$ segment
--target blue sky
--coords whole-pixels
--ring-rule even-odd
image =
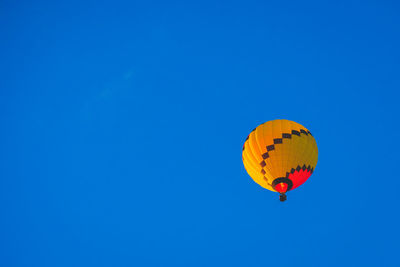
[[[399,266],[399,198],[396,190],[400,185],[398,172],[400,75],[400,5],[394,1],[72,1],[4,1],[0,2],[0,121],[2,130],[0,136],[0,266],[41,266],[353,266]],[[265,121],[284,118],[301,123],[314,134],[319,148],[319,161],[314,173],[304,185],[288,194],[288,201],[280,203],[277,195],[256,185],[247,174],[241,161],[241,151],[244,140],[251,130]]]

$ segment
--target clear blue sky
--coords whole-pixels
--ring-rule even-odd
[[[399,170],[400,6],[396,1],[75,1],[21,1],[1,0],[0,6],[0,265],[6,267],[149,266],[399,266],[400,224],[398,188],[400,184]],[[247,175],[241,160],[242,145],[249,132],[262,122],[280,118],[293,120],[302,124],[314,134],[319,148],[319,162],[312,177],[300,188],[288,194],[288,201],[280,203],[277,195],[260,187]]]

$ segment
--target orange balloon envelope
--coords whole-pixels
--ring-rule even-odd
[[[316,166],[318,159],[318,150],[316,142],[310,131],[303,126],[295,122],[287,120],[273,120],[260,125],[249,134],[243,146],[242,157],[245,168],[253,180],[261,186],[272,191],[281,193],[280,200],[285,202],[286,198],[285,193],[298,187],[304,183],[312,174]]]

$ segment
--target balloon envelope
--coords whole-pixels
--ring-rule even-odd
[[[261,186],[272,191],[281,193],[285,193],[298,187],[304,183],[312,174],[316,166],[318,158],[318,150],[316,142],[310,131],[303,126],[295,122],[287,120],[273,120],[260,125],[249,134],[243,146],[242,157],[245,168],[253,180]]]

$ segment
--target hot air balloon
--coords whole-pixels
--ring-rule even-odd
[[[318,158],[318,150],[316,142],[310,131],[303,126],[295,122],[287,120],[273,120],[260,125],[253,130],[248,136],[243,146],[242,154],[242,158],[245,169],[253,180],[262,187],[272,191],[280,193],[280,201],[286,201],[286,192],[296,188],[303,184],[312,174],[316,166]]]

